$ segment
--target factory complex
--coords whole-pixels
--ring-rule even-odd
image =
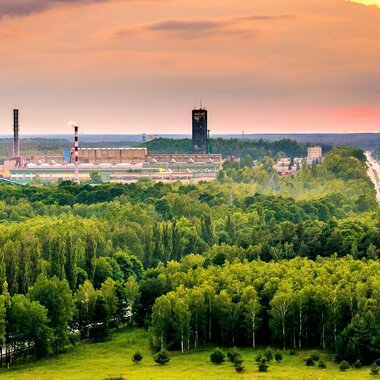
[[[61,156],[46,156],[42,155],[29,157],[24,157],[20,154],[19,141],[19,111],[14,109],[14,130],[13,157],[5,160],[1,170],[3,178],[21,183],[40,182],[57,182],[69,180],[77,183],[90,180],[92,172],[99,173],[104,181],[125,182],[135,181],[143,176],[155,180],[190,180],[215,178],[222,162],[222,156],[218,154],[212,154],[209,143],[209,131],[207,127],[207,110],[201,108],[192,111],[192,120],[193,154],[157,154],[151,153],[145,148],[122,147],[118,148],[81,148],[79,138],[79,127],[73,122],[74,134],[74,143],[72,149],[65,150]]]

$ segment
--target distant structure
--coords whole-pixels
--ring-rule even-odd
[[[14,109],[13,112],[13,131],[14,135],[13,148],[13,157],[16,158],[20,157],[19,144],[19,111],[18,109]]]
[[[147,154],[147,148],[109,148],[106,147],[102,148],[78,148],[75,152],[75,149],[71,151],[70,163],[74,161],[76,157],[80,158],[81,164],[110,164],[114,165],[122,163],[134,164],[143,163],[145,162],[145,158]]]
[[[323,152],[322,151],[322,147],[320,146],[315,146],[313,147],[309,147],[308,150],[308,155],[307,159],[308,163],[310,162],[317,161],[321,161]]]
[[[193,109],[192,114],[192,134],[193,152],[199,154],[205,154],[209,153],[208,150],[208,136],[209,132],[207,127],[208,123],[208,114],[206,109],[201,106],[199,109]]]
[[[78,184],[80,183],[79,176],[79,160],[78,156],[79,142],[79,129],[78,125],[74,123],[73,125],[74,129],[74,151],[75,165],[75,169],[74,182]]]

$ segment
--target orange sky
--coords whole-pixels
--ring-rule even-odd
[[[80,125],[82,133],[191,133],[191,107],[202,97],[210,112],[210,126],[213,133],[244,133],[343,132],[380,131],[380,8],[341,0],[85,0],[0,0],[0,134],[10,134],[12,108],[19,107],[23,133],[70,133],[65,122],[74,118]]]

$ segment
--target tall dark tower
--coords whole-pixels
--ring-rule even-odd
[[[18,157],[20,156],[19,149],[19,111],[18,109],[14,109],[13,112],[13,117],[14,121],[13,126],[14,137],[13,148],[13,157]]]
[[[201,154],[207,154],[208,139],[207,116],[208,118],[207,110],[201,107],[201,108],[192,110],[192,132],[193,152]]]

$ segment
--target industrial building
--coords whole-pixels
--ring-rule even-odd
[[[309,147],[308,150],[307,163],[309,166],[313,164],[313,162],[321,162],[323,154],[321,146],[316,146],[312,147]]]
[[[112,148],[107,147],[101,148],[80,148],[78,125],[73,122],[69,123],[74,129],[74,141],[73,148],[65,150],[62,156],[47,156],[41,155],[25,158],[20,155],[19,140],[19,112],[15,109],[13,113],[13,157],[4,161],[3,170],[3,175],[13,180],[24,183],[35,181],[55,182],[62,180],[72,180],[77,183],[89,180],[91,172],[101,171],[105,180],[110,181],[132,181],[142,177],[147,177],[157,180],[186,180],[209,179],[215,178],[222,162],[222,156],[218,154],[210,154],[210,150],[207,125],[207,110],[201,107],[192,111],[193,143],[193,154],[153,154],[148,152],[147,148],[132,148],[128,147]]]
[[[133,164],[142,163],[146,162],[147,150],[146,148],[78,148],[78,156],[79,162],[87,164],[91,163],[93,164],[102,163],[113,164],[128,163]],[[70,162],[74,162],[74,149],[72,149],[70,153]]]
[[[193,151],[194,153],[205,154],[210,153],[209,149],[208,138],[209,131],[208,130],[208,113],[206,109],[202,107],[198,109],[193,109],[192,114],[192,135]]]
[[[315,146],[313,147],[309,147],[308,150],[308,159],[315,159],[313,160],[319,159],[319,161],[322,157],[322,147],[320,146]]]

